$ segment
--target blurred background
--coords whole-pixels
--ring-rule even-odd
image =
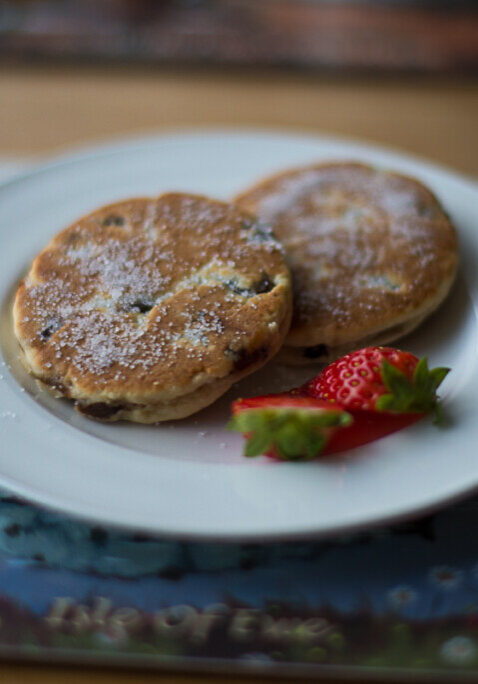
[[[256,126],[305,130],[363,138],[402,148],[454,166],[467,173],[478,174],[477,136],[478,8],[476,0],[4,0],[0,4],[0,154],[36,155],[101,139],[177,127]]]
[[[355,71],[367,69],[377,71],[474,72],[478,65],[478,43],[476,1],[465,0],[157,0],[3,0],[0,16],[1,53],[6,57],[40,60],[117,61],[160,64],[173,63],[213,65],[294,67],[300,69],[342,70]]]
[[[470,0],[0,0],[0,178],[59,152],[113,138],[188,128],[249,127],[343,136],[390,146],[443,163],[478,179],[478,5]],[[0,668],[7,682],[39,682],[132,681],[126,673],[113,675],[74,668],[59,670],[21,665]],[[173,679],[185,684],[190,678]]]

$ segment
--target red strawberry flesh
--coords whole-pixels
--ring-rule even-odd
[[[375,410],[378,399],[389,391],[383,382],[382,373],[382,364],[384,359],[399,370],[411,381],[419,359],[411,353],[385,347],[371,347],[348,354],[325,368],[320,374],[306,385],[306,391],[312,396],[324,399],[333,403],[337,402],[347,408],[371,411]]]
[[[354,421],[352,424],[334,432],[329,442],[325,447],[322,455],[331,455],[357,448],[365,445],[394,433],[405,428],[422,419],[424,415],[419,413],[409,414],[393,414],[384,412],[380,413],[373,411],[350,411]]]

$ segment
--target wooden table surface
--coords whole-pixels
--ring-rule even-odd
[[[0,152],[15,154],[48,153],[70,146],[76,146],[110,137],[182,127],[229,126],[260,126],[354,137],[404,149],[454,167],[464,172],[478,175],[478,82],[451,77],[446,80],[403,77],[337,78],[268,71],[143,70],[119,67],[96,69],[4,67],[0,68]]]
[[[336,77],[273,71],[243,71],[165,70],[122,68],[4,66],[0,67],[0,154],[39,156],[113,137],[184,127],[254,126],[346,136],[396,147],[450,166],[468,174],[478,176],[478,83],[470,80],[408,77]],[[158,682],[172,684],[213,681],[222,684],[232,678],[146,673],[90,668],[0,664],[1,684],[110,684]],[[234,677],[232,681],[258,684],[263,679]]]

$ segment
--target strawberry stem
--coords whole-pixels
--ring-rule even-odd
[[[436,391],[450,370],[449,368],[439,367],[429,370],[426,356],[418,362],[411,380],[400,370],[386,360],[382,360],[381,373],[383,383],[389,391],[378,399],[376,405],[377,410],[398,413],[433,413],[435,417],[434,422],[441,423],[442,414]]]
[[[253,408],[241,411],[234,415],[228,425],[228,429],[242,433],[246,439],[244,453],[245,457],[253,457],[272,451],[282,460],[309,460],[315,458],[322,450],[329,440],[332,429],[349,425],[353,420],[348,413],[338,410],[330,410],[268,407],[266,408]]]

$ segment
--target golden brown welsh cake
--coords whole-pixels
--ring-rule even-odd
[[[257,215],[259,219],[269,224],[284,245],[293,277],[294,307],[292,326],[279,358],[292,364],[328,361],[363,345],[389,343],[409,332],[440,305],[450,290],[457,268],[457,243],[455,229],[433,193],[417,180],[362,164],[349,162],[321,164],[287,171],[260,182],[236,198],[238,206]]]
[[[232,205],[193,195],[167,194],[156,198],[133,199],[104,207],[83,218],[56,236],[34,261],[26,279],[19,285],[14,306],[14,325],[27,367],[38,380],[58,395],[74,400],[78,411],[90,417],[111,421],[123,419],[146,423],[185,417],[213,402],[237,380],[264,364],[280,347],[289,328],[291,316],[291,280],[279,242],[248,213]]]

